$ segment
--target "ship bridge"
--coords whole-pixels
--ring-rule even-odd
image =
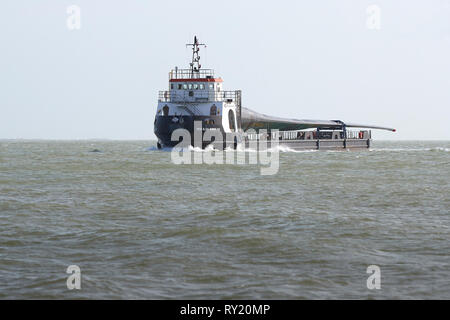
[[[175,68],[169,72],[169,90],[159,92],[159,102],[186,103],[200,103],[213,102],[240,103],[241,91],[224,91],[222,87],[223,80],[220,77],[216,78],[212,69],[183,69]]]
[[[215,78],[213,69],[202,69],[195,71],[192,69],[180,69],[176,68],[169,73],[169,91],[159,91],[159,102],[177,102],[190,103],[213,102],[218,102],[222,101],[227,102],[236,102],[239,94],[238,91],[223,91],[222,85],[223,81],[221,78]]]

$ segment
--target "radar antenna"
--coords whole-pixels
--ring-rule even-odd
[[[194,74],[199,74],[201,67],[200,62],[199,64],[200,59],[199,52],[200,48],[199,47],[201,46],[206,47],[206,44],[199,43],[199,42],[196,36],[194,36],[194,43],[190,44],[186,44],[186,46],[192,46],[192,50],[193,52],[192,57],[192,61],[190,64],[190,68],[191,78],[194,78]]]

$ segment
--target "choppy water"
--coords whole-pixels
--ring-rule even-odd
[[[347,152],[282,152],[278,175],[261,176],[258,165],[173,165],[168,152],[155,151],[154,142],[84,141],[65,142],[39,141],[0,141],[0,298],[144,298],[292,299],[307,298],[381,299],[388,298],[450,298],[450,229],[450,142],[374,142],[373,151]],[[81,268],[81,290],[67,290],[65,268],[74,264]],[[377,264],[381,269],[381,290],[368,290],[366,267]]]

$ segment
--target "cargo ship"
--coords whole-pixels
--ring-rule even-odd
[[[395,132],[396,130],[388,127],[351,123],[340,120],[313,120],[289,119],[262,114],[242,106],[242,94],[241,90],[229,91],[225,90],[222,78],[216,76],[213,69],[202,69],[200,62],[200,48],[206,45],[199,42],[198,38],[194,37],[194,42],[186,45],[192,47],[192,59],[188,69],[181,69],[177,67],[169,72],[169,90],[159,92],[158,103],[154,125],[154,132],[158,140],[157,147],[162,148],[181,146],[189,146],[204,148],[212,144],[215,149],[232,148],[236,149],[240,145],[247,148],[257,142],[266,141],[269,146],[274,143],[296,150],[322,149],[331,150],[346,150],[370,148],[372,139],[371,129],[377,129]]]

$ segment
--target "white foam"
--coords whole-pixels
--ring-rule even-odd
[[[450,148],[442,147],[436,147],[432,148],[369,148],[368,151],[373,152],[431,152],[429,151],[438,152],[450,152]],[[189,146],[185,148],[173,148],[167,147],[159,149],[155,146],[150,147],[145,150],[147,151],[160,151],[169,152],[173,151],[177,152],[210,152],[212,151],[221,152],[221,150],[215,149],[213,145],[209,145],[204,149],[199,147],[195,147]],[[295,150],[284,145],[279,145],[272,148],[267,149],[267,151],[272,153],[276,152],[287,153],[307,153],[320,151],[315,149],[309,150]],[[243,144],[238,144],[237,149],[231,148],[233,147],[228,147],[222,151],[229,152],[259,152],[258,150],[247,148],[245,148]],[[326,152],[343,152],[340,150],[326,150]]]
[[[284,145],[278,145],[277,147],[267,149],[271,152],[275,152],[290,153],[305,153],[315,152],[319,151],[315,149],[305,150],[295,150]]]
[[[392,152],[423,152],[436,151],[449,152],[450,150],[449,148],[441,147],[437,147],[433,148],[372,148],[368,150],[377,152],[379,151]]]
[[[159,149],[155,146],[150,147],[145,150],[147,151],[158,151],[173,152],[171,151],[178,152],[210,152],[212,151],[221,152],[222,150],[215,149],[212,144],[203,149],[199,147],[194,147],[190,146],[183,148],[174,147],[172,148],[168,147]],[[288,153],[305,153],[316,152],[320,150],[295,150],[286,146],[282,145],[278,145],[278,146],[266,149],[266,152],[275,153],[275,152]],[[265,152],[262,150],[257,150],[249,148],[245,148],[244,144],[238,144],[237,149],[231,148],[233,147],[228,147],[223,150],[225,152]]]
[[[441,147],[437,147],[430,150],[431,151],[436,151],[449,152],[450,150],[450,148]]]

